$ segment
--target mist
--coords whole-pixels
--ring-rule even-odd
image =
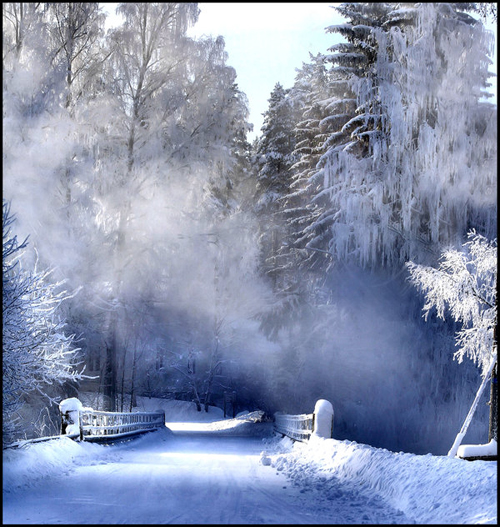
[[[238,411],[262,409],[271,417],[274,412],[311,413],[317,399],[328,399],[334,407],[334,436],[397,451],[446,454],[462,424],[482,378],[472,361],[454,362],[456,323],[422,316],[423,299],[409,281],[404,263],[410,260],[435,265],[444,247],[461,245],[469,228],[496,237],[496,182],[492,176],[496,163],[496,106],[478,102],[485,79],[485,61],[475,78],[470,74],[490,41],[478,25],[455,31],[460,46],[477,32],[478,42],[462,56],[465,71],[442,66],[439,52],[431,60],[447,85],[461,84],[453,99],[439,82],[426,77],[416,89],[400,88],[421,75],[418,57],[435,45],[431,38],[418,40],[422,28],[441,23],[441,14],[412,10],[418,21],[404,30],[420,47],[415,51],[404,48],[404,36],[393,28],[384,33],[375,16],[372,30],[384,52],[363,61],[357,77],[345,79],[334,65],[348,59],[353,49],[339,48],[332,63],[318,57],[298,72],[296,84],[288,90],[278,85],[270,97],[261,136],[253,147],[248,144],[248,101],[236,84],[237,72],[227,65],[223,38],[189,39],[185,25],[196,22],[196,4],[139,4],[133,9],[124,4],[122,24],[105,34],[101,13],[92,11],[78,14],[95,37],[80,54],[62,55],[56,8],[40,9],[33,4],[23,22],[33,30],[22,40],[11,22],[6,25],[4,48],[4,195],[16,217],[15,234],[30,241],[21,265],[54,268],[53,278],[76,295],[60,306],[68,334],[78,335],[78,356],[93,379],[59,388],[58,397],[92,394],[103,409],[131,411],[137,396],[180,398],[198,405],[222,405],[225,392],[236,392]],[[484,442],[489,414],[485,396],[466,437],[469,442]],[[439,51],[456,59],[455,42],[439,40]],[[350,134],[350,123],[371,104],[363,126]],[[398,62],[386,50],[394,49],[409,62]],[[160,15],[173,22],[156,28]],[[47,403],[30,401],[36,412]],[[140,25],[142,15],[156,30]]]

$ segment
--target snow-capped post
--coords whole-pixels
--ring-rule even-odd
[[[69,398],[60,402],[59,407],[61,414],[61,435],[78,435],[79,440],[83,440],[83,433],[80,424],[80,418],[79,413],[83,408],[83,404],[76,398]]]
[[[328,400],[321,399],[316,402],[314,412],[314,416],[312,436],[314,436],[328,439],[333,437],[333,419],[334,413],[332,405]]]

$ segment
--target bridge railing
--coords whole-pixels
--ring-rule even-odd
[[[301,414],[291,415],[280,412],[274,413],[274,431],[295,440],[304,441],[309,440],[312,435],[325,438],[329,438],[333,437],[333,407],[327,400],[318,400],[315,406],[313,414]]]
[[[309,439],[313,429],[314,421],[314,414],[305,414],[291,415],[278,412],[275,415],[274,427],[275,431],[296,440],[304,441]]]
[[[155,412],[151,413],[147,412],[125,413],[98,411],[92,410],[81,410],[79,414],[81,438],[85,440],[112,439],[140,433],[165,426],[165,412]]]
[[[99,411],[83,407],[82,403],[76,398],[63,400],[60,404],[62,434],[74,438],[87,441],[105,441],[150,431],[165,426],[165,411],[128,413],[122,412],[113,412]]]

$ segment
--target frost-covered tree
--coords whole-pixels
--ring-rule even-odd
[[[71,329],[86,336],[81,345],[94,372],[102,375],[100,388],[115,402],[117,386],[129,380],[136,388],[144,383],[124,370],[136,363],[134,345],[150,332],[152,342],[168,339],[159,322],[169,311],[167,298],[174,300],[175,280],[182,280],[181,268],[195,266],[189,259],[199,259],[195,248],[188,256],[177,235],[211,227],[236,212],[248,174],[247,101],[235,83],[236,73],[228,64],[223,38],[188,39],[185,29],[196,20],[199,9],[195,3],[131,3],[118,6],[124,23],[104,35],[100,12],[96,4],[4,5],[4,191],[17,207],[22,207],[21,230],[31,233],[43,266],[58,264],[54,274],[69,279],[72,289],[84,285],[78,300],[65,303]],[[145,372],[137,367],[137,376]]]
[[[236,84],[236,71],[227,64],[227,54],[223,37],[219,36],[217,38],[205,37],[197,41],[188,41],[186,68],[180,87],[184,94],[181,105],[177,109],[169,126],[164,129],[165,147],[168,157],[188,176],[193,177],[196,195],[201,194],[202,208],[207,208],[217,215],[230,213],[237,205],[245,180],[248,176],[249,161],[248,156],[249,146],[246,140],[246,136],[249,129],[248,118],[248,101]]]
[[[325,152],[318,164],[318,171],[309,179],[321,183],[311,201],[328,198],[327,212],[331,221],[327,232],[328,249],[336,259],[353,261],[368,267],[385,267],[396,269],[409,258],[425,260],[438,254],[441,246],[460,244],[468,228],[474,227],[489,236],[494,236],[495,182],[492,176],[496,170],[495,140],[496,108],[485,102],[492,38],[480,23],[464,11],[470,9],[464,4],[345,4],[339,8],[349,23],[329,28],[344,35],[349,42],[332,47],[333,71],[344,72],[356,99],[356,114],[337,131],[350,134],[350,142],[337,144],[335,132],[325,144]],[[325,215],[310,218],[302,232],[322,232]]]
[[[74,336],[65,334],[65,321],[59,317],[61,303],[71,297],[68,293],[60,290],[62,283],[50,283],[50,270],[40,271],[36,269],[29,271],[22,268],[19,258],[27,245],[27,240],[18,244],[17,236],[13,235],[11,229],[14,219],[10,212],[10,204],[4,200],[3,207],[3,349],[2,357],[3,369],[3,442],[12,438],[16,413],[23,405],[23,396],[35,391],[51,400],[46,389],[51,385],[60,385],[68,381],[74,381],[82,378],[81,372],[77,371],[77,350],[74,346]]]
[[[26,39],[30,40],[30,38],[40,25],[42,19],[43,7],[42,3],[16,3],[6,2],[2,4],[4,25],[3,26],[3,63],[5,67],[13,55],[17,61],[20,59],[25,47]]]
[[[463,326],[456,334],[456,342],[458,349],[453,356],[460,362],[466,356],[479,366],[483,380],[463,425],[448,454],[451,458],[455,456],[475,412],[480,397],[490,376],[492,384],[490,406],[490,424],[489,439],[497,440],[498,410],[497,391],[494,385],[497,381],[497,342],[496,337],[497,315],[497,246],[496,239],[491,241],[471,230],[462,251],[451,249],[443,252],[438,269],[408,262],[407,266],[410,273],[410,280],[425,294],[424,316],[427,321],[428,314],[435,311],[437,316],[444,320],[446,311],[450,312],[452,318]]]
[[[426,251],[438,252],[450,244],[459,247],[471,226],[490,238],[496,234],[496,199],[490,197],[496,193],[496,180],[491,176],[496,170],[496,149],[491,147],[496,140],[496,107],[487,102],[488,70],[493,40],[482,24],[466,13],[466,4],[422,4],[414,8],[395,11],[392,16],[409,19],[403,34],[392,26],[387,35],[388,40],[381,40],[378,64],[379,75],[386,78],[382,88],[382,101],[387,100],[388,142],[390,149],[376,147],[375,166],[386,167],[383,193],[377,197],[387,208],[386,215],[380,214],[381,225],[387,222],[388,230],[397,235],[392,247],[398,247],[399,257],[426,259]],[[425,55],[428,68],[422,68],[422,59]]]
[[[101,12],[98,3],[62,2],[58,3],[47,3],[45,16],[51,43],[50,55],[55,74],[61,75],[65,80],[66,96],[65,105],[71,112],[71,106],[89,90],[98,72],[96,67],[100,61],[99,42],[103,32],[104,16]]]
[[[103,265],[99,279],[104,279],[106,286],[101,288],[102,305],[111,304],[112,308],[105,308],[101,330],[105,335],[105,364],[103,378],[106,407],[115,410],[119,366],[127,338],[125,310],[138,308],[140,303],[147,297],[150,281],[143,272],[157,260],[158,252],[145,249],[150,242],[145,224],[133,222],[137,217],[132,204],[138,196],[142,206],[151,195],[151,186],[157,183],[160,172],[166,173],[166,155],[162,156],[162,128],[170,114],[181,75],[179,71],[185,58],[182,44],[186,29],[196,19],[198,11],[196,4],[158,3],[119,4],[118,10],[125,22],[107,35],[107,59],[102,72],[103,92],[89,107],[88,146],[95,158],[93,197],[99,204],[98,223],[101,238],[104,242],[99,258]],[[147,195],[140,194],[143,187],[148,187]],[[131,279],[137,281],[134,288],[129,287]],[[131,235],[132,231],[142,234],[136,237]],[[111,117],[103,121],[102,116],[107,114]]]
[[[449,311],[454,320],[462,324],[462,328],[457,332],[456,339],[458,350],[453,354],[460,364],[466,356],[479,366],[484,377],[492,361],[495,361],[497,352],[494,332],[497,322],[496,288],[497,280],[497,247],[496,240],[490,241],[472,230],[468,235],[468,240],[461,251],[450,249],[443,252],[437,268],[420,265],[410,262],[406,264],[410,273],[411,281],[425,294],[425,304],[423,308],[425,319],[435,310],[437,316],[445,320],[445,311]]]
[[[254,153],[255,159],[255,170],[257,171],[256,212],[263,217],[262,225],[264,225],[261,236],[263,270],[276,282],[277,263],[276,258],[281,242],[284,237],[284,221],[277,214],[281,207],[280,200],[284,198],[289,191],[291,182],[291,167],[297,159],[293,154],[295,147],[295,139],[294,128],[298,115],[298,106],[289,95],[289,90],[285,90],[281,84],[277,83],[270,95],[268,109],[264,114],[264,122],[261,130],[262,134],[259,139]]]

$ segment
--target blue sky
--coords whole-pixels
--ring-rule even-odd
[[[234,67],[237,73],[237,81],[239,88],[248,96],[250,109],[250,122],[254,124],[254,132],[248,135],[250,143],[258,135],[263,122],[262,113],[267,110],[269,95],[278,81],[287,89],[293,85],[297,69],[305,62],[309,62],[309,52],[314,54],[326,52],[328,47],[339,41],[341,37],[335,34],[325,34],[325,27],[345,21],[330,7],[334,3],[198,3],[201,11],[197,24],[188,32],[192,36],[210,35],[224,37],[228,54],[228,64]]]

